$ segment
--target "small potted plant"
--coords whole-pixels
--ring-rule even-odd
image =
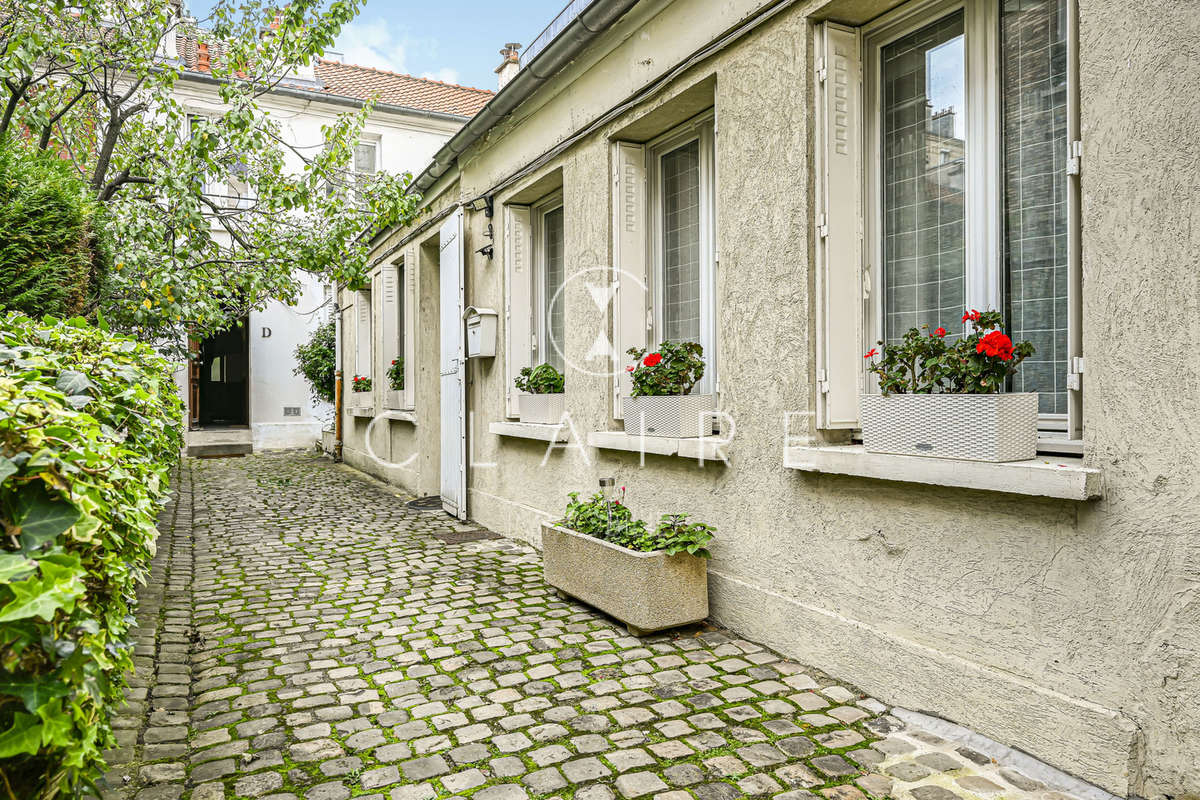
[[[523,367],[514,381],[516,388],[523,393],[518,396],[519,415],[521,423],[549,424],[559,424],[565,411],[564,376],[554,367],[547,362],[534,367]]]
[[[402,356],[391,361],[386,373],[389,389],[387,396],[387,408],[401,409],[401,394],[404,389],[404,360]]]
[[[1016,344],[999,329],[1002,319],[1000,312],[971,310],[963,315],[963,322],[971,325],[970,333],[956,340],[948,339],[946,329],[911,328],[898,342],[867,352],[868,370],[878,376],[880,394],[864,394],[861,398],[861,419],[864,449],[875,452],[995,462],[1026,460],[1036,457],[1038,406],[1038,393],[1004,393],[1007,380],[1035,349],[1028,341]]]
[[[664,515],[652,530],[643,520],[635,519],[624,503],[624,486],[617,497],[609,500],[602,492],[580,501],[578,492],[571,493],[564,518],[556,523],[543,523],[542,540],[545,580],[563,595],[573,597],[610,615],[625,624],[633,635],[699,622],[708,617],[707,572],[708,546],[716,529],[703,523],[688,521],[686,514]]]
[[[712,435],[712,412],[716,412],[716,396],[712,394],[691,394],[694,387],[702,379],[705,369],[702,346],[698,343],[663,341],[654,353],[635,347],[627,351],[635,362],[626,368],[632,379],[632,395],[622,398],[625,431],[633,435],[687,438]]]

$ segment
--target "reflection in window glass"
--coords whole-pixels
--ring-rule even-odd
[[[700,156],[698,140],[694,140],[663,155],[661,161],[662,219],[662,316],[663,340],[700,342],[701,279],[700,270]]]
[[[888,342],[900,338],[908,329],[924,324],[959,332],[965,299],[965,224],[964,201],[966,154],[964,16],[961,10],[885,46],[882,51],[882,129],[884,337]]]
[[[551,364],[561,373],[566,369],[563,351],[565,344],[565,328],[562,291],[565,275],[564,248],[564,221],[563,210],[561,206],[543,215],[544,251],[543,255],[544,273],[542,292],[543,298],[542,318],[544,349],[541,360]]]

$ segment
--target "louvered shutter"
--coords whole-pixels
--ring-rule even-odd
[[[358,376],[368,377],[372,376],[371,361],[371,312],[371,291],[361,290],[356,293],[356,362],[355,369]]]
[[[622,142],[615,145],[614,166],[614,221],[614,264],[612,309],[613,313],[612,346],[613,350],[612,379],[614,418],[623,419],[621,397],[631,394],[632,382],[626,367],[629,363],[628,348],[646,348],[652,315],[649,303],[647,183],[645,146]]]
[[[419,311],[418,279],[419,273],[416,246],[410,246],[405,252],[403,276],[403,312],[402,317],[404,328],[404,387],[402,403],[404,408],[411,409],[415,407],[417,336]]]
[[[506,285],[505,289],[506,391],[506,414],[510,417],[519,416],[518,393],[514,383],[521,369],[532,365],[533,336],[532,323],[532,267],[533,262],[530,207],[506,204],[504,220]]]
[[[825,429],[843,429],[859,427],[859,395],[865,379],[863,352],[866,346],[864,332],[865,285],[863,278],[863,207],[862,196],[863,130],[862,65],[858,31],[825,22],[817,33],[817,200],[817,376],[818,384],[817,425]]]

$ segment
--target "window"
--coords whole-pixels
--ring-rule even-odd
[[[354,149],[352,170],[353,174],[352,181],[354,185],[360,189],[370,177],[376,174],[377,170],[378,144],[374,142],[358,142]],[[355,198],[361,200],[361,195],[356,191]]]
[[[565,326],[563,288],[565,277],[564,215],[561,194],[557,194],[533,207],[533,246],[535,262],[532,311],[533,315],[532,326],[535,351],[532,359],[535,364],[549,363],[560,372],[565,372]]]
[[[355,292],[355,317],[356,321],[355,332],[355,376],[371,377],[373,373],[372,366],[372,294],[370,289],[362,289]]]
[[[819,288],[822,343],[818,350],[822,427],[857,427],[857,410],[849,397],[867,385],[860,352],[852,355],[844,343],[846,324],[857,319],[855,345],[899,339],[910,327],[942,327],[960,336],[964,308],[1001,309],[1013,339],[1033,341],[1037,351],[1014,378],[1010,391],[1038,391],[1043,429],[1078,435],[1078,376],[1071,377],[1078,360],[1077,268],[1069,254],[1078,242],[1071,220],[1072,176],[1069,172],[1068,0],[971,0],[910,3],[857,31],[828,24],[823,27],[819,73],[819,205]],[[856,244],[858,219],[866,233],[865,243]]]
[[[248,180],[250,168],[244,154],[240,154],[228,165],[226,178],[223,182],[215,179],[211,175],[203,177],[203,191],[221,205],[227,208],[251,208],[257,195]],[[188,114],[188,135],[193,139],[205,132],[206,125],[209,130],[208,136],[217,137],[212,121],[200,114]],[[218,151],[213,154],[218,159],[223,158],[222,152]]]
[[[706,364],[705,376],[695,390],[698,394],[718,392],[715,317],[715,283],[717,263],[715,241],[715,143],[714,114],[710,110],[644,145],[626,142],[614,143],[614,262],[614,416],[621,418],[621,398],[632,390],[625,369],[628,348],[652,348],[663,340],[696,341],[703,345]]]

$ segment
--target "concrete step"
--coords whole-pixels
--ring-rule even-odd
[[[254,451],[251,443],[231,443],[189,444],[187,448],[187,455],[191,457],[205,458],[234,457],[250,454]]]

